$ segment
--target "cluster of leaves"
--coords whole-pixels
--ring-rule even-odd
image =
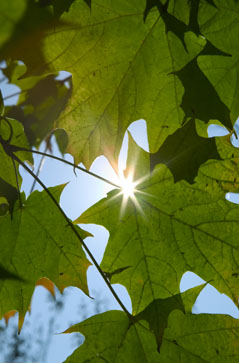
[[[42,284],[52,292],[52,281],[62,291],[66,286],[75,285],[88,294],[86,271],[90,264],[85,254],[86,250],[123,310],[96,315],[69,329],[83,333],[86,341],[67,361],[72,362],[200,362],[237,362],[238,353],[239,322],[228,316],[191,315],[191,308],[202,287],[180,294],[179,285],[183,273],[189,270],[195,272],[238,304],[239,277],[238,207],[225,200],[225,192],[238,192],[239,176],[238,169],[239,151],[230,144],[230,136],[218,138],[207,138],[208,124],[221,124],[233,134],[233,126],[239,114],[238,55],[238,27],[239,4],[234,0],[92,0],[59,1],[51,0],[14,0],[0,3],[1,59],[5,61],[4,75],[22,90],[17,105],[5,107],[1,101],[0,144],[1,249],[0,262],[0,314],[9,316],[12,310],[18,310],[22,321],[29,305],[35,284]],[[88,170],[97,156],[104,154],[116,171],[118,157],[124,134],[130,123],[140,118],[146,119],[150,152],[144,152],[130,136],[126,175],[133,173],[137,184],[136,194],[127,201],[117,188],[78,218],[73,224],[60,208],[58,204],[63,185],[31,194],[27,199],[19,191],[21,180],[18,170],[19,164],[32,173],[25,162],[32,163],[31,147],[36,147],[46,137],[50,148],[50,135],[55,131],[62,153],[66,151],[72,154],[76,164],[82,161]],[[82,241],[88,234],[74,224],[79,223],[96,223],[106,227],[111,235],[100,267]],[[126,287],[132,300],[133,312],[129,313],[112,288],[112,283],[120,283]],[[65,81],[55,77],[60,70],[70,72],[72,76]]]

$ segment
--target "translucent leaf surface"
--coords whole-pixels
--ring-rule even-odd
[[[219,154],[227,159],[220,161],[209,161],[201,166],[196,182],[192,186],[186,182],[178,182],[174,184],[172,176],[168,169],[162,164],[158,165],[151,175],[150,171],[149,154],[143,151],[130,138],[127,173],[133,173],[135,182],[135,196],[128,200],[127,205],[124,197],[116,190],[109,193],[107,197],[96,204],[83,214],[76,222],[81,223],[95,223],[104,225],[110,231],[110,237],[102,263],[102,270],[110,272],[127,266],[131,267],[112,277],[111,281],[121,283],[126,286],[132,299],[134,312],[140,311],[154,299],[169,297],[179,292],[179,283],[183,273],[189,270],[195,272],[205,280],[209,281],[222,292],[227,294],[237,303],[239,285],[235,274],[238,270],[239,252],[237,233],[238,207],[225,200],[225,191],[238,191],[238,167],[235,161],[238,157],[238,150],[229,143],[228,137],[217,139]]]
[[[79,287],[88,295],[86,276],[87,269],[90,264],[86,258],[79,241],[77,240],[64,219],[52,202],[46,192],[41,192],[35,191],[23,204],[22,208],[16,203],[12,217],[8,214],[0,218],[1,252],[0,263],[3,268],[14,274],[22,277],[25,281],[17,281],[4,279],[0,280],[0,315],[3,316],[8,310],[18,310],[22,318],[29,307],[32,294],[37,280],[43,277],[47,277],[54,282],[61,291],[67,286],[71,285]],[[51,189],[50,190],[58,201],[63,187],[59,186]],[[83,239],[90,234],[78,229]]]
[[[85,337],[85,341],[82,346],[75,351],[66,361],[74,363],[86,362],[132,362],[149,363],[184,362],[237,362],[238,350],[238,346],[237,342],[239,325],[237,320],[227,316],[200,314],[202,315],[193,315],[189,313],[183,314],[182,311],[172,309],[169,318],[168,326],[164,332],[160,349],[154,344],[154,338],[152,334],[152,325],[148,326],[143,320],[139,320],[133,323],[129,321],[123,312],[111,311],[91,318],[68,329],[67,332],[81,332]],[[155,326],[160,330],[163,323],[159,318]],[[160,317],[153,310],[151,312],[155,319]],[[161,316],[164,320],[165,315]]]
[[[181,312],[175,311],[170,316],[169,321],[169,325],[165,332],[163,343],[161,347],[160,362],[164,363],[174,361],[179,361],[184,363],[191,362],[195,363],[204,362],[216,362],[237,363],[239,350],[238,344],[239,330],[238,320],[226,315],[210,315],[206,314],[192,315],[188,314],[184,315]]]

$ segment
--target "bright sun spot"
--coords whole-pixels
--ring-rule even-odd
[[[112,198],[116,198],[120,196],[123,196],[121,205],[120,214],[120,219],[124,216],[128,203],[133,204],[139,213],[144,217],[144,213],[142,207],[141,207],[137,197],[137,194],[143,195],[148,194],[138,189],[137,190],[137,186],[143,182],[147,177],[147,176],[137,180],[134,180],[134,170],[131,170],[131,172],[129,172],[127,177],[125,176],[123,171],[120,171],[117,184],[120,189],[119,193]]]
[[[125,198],[127,199],[131,197],[132,198],[134,197],[135,187],[135,182],[134,184],[132,175],[130,175],[126,178],[123,176],[120,181],[121,187],[122,185],[122,190],[124,197]]]

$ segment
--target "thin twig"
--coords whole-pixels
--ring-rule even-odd
[[[20,189],[18,177],[17,170],[14,158],[12,156],[12,160],[14,168],[16,180],[17,187],[18,193],[19,202],[21,207],[22,207],[22,202],[21,198]]]
[[[103,177],[99,176],[99,175],[92,172],[66,160],[46,153],[35,150],[31,150],[26,148],[19,147],[17,146],[15,150],[16,151],[24,151],[33,153],[49,157],[59,161],[63,162],[92,176],[98,178],[98,179],[107,183],[119,189],[121,189],[123,188],[115,183],[114,183]]]
[[[101,269],[99,265],[90,251],[80,235],[72,223],[68,218],[54,197],[49,190],[41,180],[22,162],[15,154],[11,152],[11,154],[12,158],[20,164],[31,176],[37,180],[37,181],[42,187],[46,192],[51,199],[59,210],[76,236],[87,253],[100,274],[103,279],[110,290],[112,294],[123,310],[131,320],[131,316],[132,317],[114,290],[104,273]]]
[[[32,89],[27,89],[25,90],[21,90],[19,91],[4,97],[3,99],[4,101],[8,99],[16,96],[22,94],[20,93],[24,93],[29,91]]]
[[[42,155],[42,157],[39,164],[36,174],[37,178],[38,177],[43,166],[44,161],[45,159],[45,155]],[[34,178],[32,186],[30,190],[30,194],[32,193],[35,187],[36,183],[37,182],[35,178]],[[48,148],[48,144],[46,142],[46,145],[44,153],[46,152]]]

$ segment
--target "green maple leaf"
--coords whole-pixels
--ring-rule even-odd
[[[193,304],[202,287],[201,286],[164,300],[152,302],[143,312],[136,316],[131,322],[123,312],[111,311],[97,315],[69,328],[66,333],[78,332],[84,335],[85,341],[65,362],[77,363],[84,362],[140,362],[152,362],[166,363],[179,361],[184,363],[193,362],[237,362],[239,349],[237,343],[239,335],[239,327],[238,320],[224,315],[210,315],[206,314],[194,315],[190,313]],[[155,342],[155,336],[157,340],[157,346]],[[158,303],[157,310],[154,308]]]
[[[31,7],[26,11],[32,20],[26,27],[24,37],[20,37],[16,26],[17,37],[13,34],[8,44],[20,43],[13,51],[21,50],[17,55],[13,53],[6,43],[2,53],[25,62],[29,74],[38,74],[44,72],[66,70],[72,73],[74,89],[73,95],[66,111],[57,123],[57,126],[66,130],[70,139],[68,150],[75,158],[77,162],[82,161],[88,168],[95,158],[102,154],[106,155],[114,167],[125,131],[130,123],[142,117],[148,122],[150,148],[152,152],[156,151],[168,135],[180,127],[185,115],[180,104],[183,94],[183,87],[178,76],[175,73],[201,52],[206,43],[205,39],[198,37],[180,20],[168,13],[159,14],[158,10],[149,13],[145,24],[143,20],[145,0],[125,2],[118,0],[113,3],[105,0],[100,4],[93,3],[91,11],[83,1],[76,1],[71,5],[69,12],[62,15],[61,22],[52,24],[48,20],[50,8],[44,7],[45,14],[41,19],[44,25],[43,30],[33,20],[38,12]],[[37,48],[41,55],[33,54],[35,48],[28,45],[27,52],[21,42],[28,33],[32,34],[29,41],[40,45]],[[35,37],[33,26],[38,28]],[[21,21],[25,22],[26,14]],[[180,29],[180,36],[176,33]],[[51,45],[54,38],[54,47]]]
[[[141,321],[131,325],[123,312],[115,311],[110,311],[105,313],[95,316],[69,329],[67,332],[81,332],[85,337],[85,343],[79,348],[65,361],[70,363],[91,362],[97,363],[102,362],[114,362],[118,363],[125,362],[156,363],[181,362],[186,363],[191,362],[195,363],[204,362],[219,362],[234,363],[238,362],[238,341],[239,335],[238,331],[239,327],[238,320],[228,316],[203,314],[197,315],[187,314],[183,314],[179,311],[173,311],[169,317],[169,325],[164,334],[161,348],[159,354],[156,346],[153,335],[147,324]]]
[[[134,171],[134,181],[142,181],[135,188],[140,191],[135,193],[136,202],[129,200],[126,207],[122,208],[123,196],[116,190],[109,193],[107,197],[90,208],[77,219],[74,223],[93,223],[100,224],[106,227],[111,234],[101,266],[103,270],[110,273],[127,266],[132,266],[118,274],[112,276],[111,283],[121,283],[126,287],[132,299],[134,313],[144,309],[153,300],[160,298],[166,298],[179,292],[179,284],[183,273],[189,270],[195,272],[207,281],[211,281],[214,286],[237,302],[239,284],[235,277],[238,271],[239,248],[237,234],[237,220],[239,211],[238,207],[225,200],[225,192],[230,191],[238,191],[238,169],[237,162],[239,155],[238,150],[229,143],[228,137],[217,139],[219,155],[225,160],[220,161],[216,160],[209,161],[201,166],[196,182],[192,185],[182,181],[174,184],[172,174],[163,164],[159,164],[151,175],[149,154],[143,151],[130,139],[127,173]]]
[[[3,56],[20,59],[25,62],[28,74],[38,74],[66,70],[72,73],[74,88],[73,94],[66,110],[56,123],[56,127],[65,129],[69,137],[68,151],[74,156],[77,163],[82,161],[88,169],[96,157],[102,154],[108,157],[113,167],[117,169],[116,163],[124,133],[130,123],[140,118],[144,118],[148,125],[150,152],[156,152],[168,136],[181,127],[182,123],[191,117],[199,119],[207,123],[213,119],[218,120],[228,128],[232,128],[229,107],[224,104],[211,84],[200,69],[197,62],[197,55],[202,54],[213,55],[217,54],[224,60],[228,54],[223,52],[224,48],[213,48],[207,40],[199,34],[198,25],[198,11],[201,1],[196,4],[170,1],[156,2],[149,1],[145,4],[145,0],[125,2],[104,0],[100,5],[95,3],[89,12],[90,1],[74,1],[69,8],[66,3],[67,12],[61,15],[61,20],[57,20],[52,11],[55,1],[44,2],[44,6],[30,2],[21,20],[17,23],[14,31],[8,42],[3,43]],[[207,1],[207,6],[216,8],[211,1]],[[36,54],[33,43],[38,45]]]
[[[104,361],[111,362],[158,362],[160,345],[162,340],[164,329],[166,328],[168,317],[171,311],[178,309],[184,312],[190,310],[203,286],[200,286],[168,299],[154,301],[142,312],[130,321],[125,313],[117,311],[110,311],[95,316],[75,325],[67,330],[66,333],[79,332],[85,336],[85,343],[69,357],[65,362],[83,362],[87,361],[92,362]]]
[[[56,124],[67,131],[70,141],[68,150],[75,158],[77,162],[82,161],[88,168],[96,157],[102,154],[106,155],[115,169],[117,159],[124,133],[129,124],[136,119],[143,118],[147,121],[148,126],[150,149],[156,151],[167,135],[176,130],[182,123],[184,116],[180,104],[184,89],[178,76],[173,74],[201,51],[205,44],[205,40],[184,29],[184,43],[172,32],[166,29],[168,20],[161,17],[158,11],[152,12],[144,24],[143,19],[144,1],[128,3],[115,2],[112,9],[107,1],[100,6],[93,4],[91,13],[80,4],[73,3],[72,9],[76,18],[77,13],[79,26],[75,26],[74,34],[70,36],[72,40],[70,44],[66,33],[65,39],[68,46],[67,51],[61,36],[61,53],[59,57],[54,53],[54,60],[47,65],[58,69],[62,67],[72,73],[74,89],[72,97],[64,114]],[[74,49],[74,59],[69,62],[68,55]],[[52,52],[52,48],[48,48],[48,52]],[[72,17],[69,12],[69,22]]]
[[[166,328],[163,341],[161,348],[160,358],[159,362],[166,363],[175,361],[175,362],[179,361],[184,363],[193,362],[191,363],[208,362],[218,362],[234,363],[238,362],[239,346],[238,348],[239,328],[238,320],[226,315],[214,315],[204,314],[194,315],[188,314],[184,315],[178,311],[171,312],[169,319],[168,328]]]
[[[81,332],[85,337],[85,343],[71,355],[66,361],[70,363],[87,362],[92,362],[96,363],[104,361],[108,363],[113,362],[117,363],[130,362],[158,362],[159,355],[155,338],[153,333],[148,328],[146,322],[131,324],[126,314],[120,311],[109,311],[88,319],[83,322],[72,327],[66,331],[67,333],[76,332]]]
[[[87,269],[90,264],[86,258],[81,246],[70,229],[62,215],[58,211],[45,192],[40,192],[36,191],[20,206],[16,202],[12,217],[8,214],[1,217],[0,222],[1,248],[0,265],[9,272],[24,278],[24,282],[4,279],[0,280],[0,298],[1,302],[0,313],[1,316],[8,311],[13,310],[18,310],[21,320],[29,306],[31,297],[37,280],[46,277],[55,283],[62,292],[66,286],[73,285],[79,287],[88,295],[88,289],[86,279],[86,273]],[[63,188],[63,185],[49,189],[58,202]],[[79,232],[83,239],[90,235],[79,228]]]

